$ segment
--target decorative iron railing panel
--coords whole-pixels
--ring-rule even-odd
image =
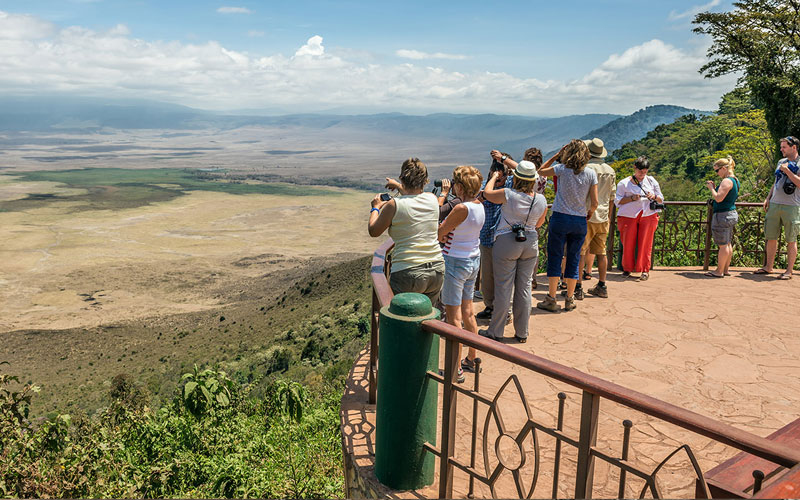
[[[636,444],[631,435],[633,424],[628,418],[621,419],[621,448],[615,451],[597,445],[600,400],[612,401],[623,408],[644,414],[646,419],[655,419],[786,467],[800,465],[800,450],[771,441],[693,412],[503,344],[483,338],[437,320],[422,322],[422,329],[445,339],[444,375],[429,372],[428,377],[443,385],[441,442],[439,447],[429,443],[425,449],[439,457],[439,497],[452,498],[454,469],[468,476],[470,495],[474,493],[476,482],[486,485],[492,496],[497,496],[497,485],[503,475],[510,475],[515,493],[519,498],[531,498],[537,490],[545,455],[551,456],[548,472],[551,482],[547,490],[551,497],[592,498],[595,464],[602,463],[618,470],[617,494],[620,499],[631,496],[664,498],[657,477],[670,462],[684,455],[697,483],[697,495],[709,498],[709,492],[694,451],[684,443],[663,453],[663,459],[651,456],[649,466],[637,463],[629,457]],[[480,374],[476,373],[472,390],[453,383],[459,360],[459,346],[467,346],[546,377],[552,382],[573,386],[581,395],[578,426],[565,423],[566,390],[557,394],[555,422],[544,422],[534,417],[518,377],[512,374],[494,395],[480,392]],[[659,226],[653,251],[658,265],[709,265],[711,252],[708,206],[695,202],[672,202]],[[387,255],[393,243],[389,240],[374,253],[371,272],[374,286],[370,364],[370,402],[374,403],[377,372],[378,310],[391,301],[392,295],[386,279],[391,263]],[[734,265],[759,265],[763,258],[763,213],[758,204],[739,204],[740,222],[736,232],[735,247],[745,246],[734,253]],[[458,429],[458,435],[470,434],[470,457],[455,456],[457,398],[459,394],[470,399],[472,404],[471,429]],[[504,417],[503,404],[510,397],[517,401],[526,420],[518,430],[512,431]],[[565,475],[574,480],[574,491],[560,482]],[[546,225],[540,231],[540,248],[546,248]],[[553,441],[553,447],[543,451],[542,439]],[[574,464],[574,472],[564,473],[564,463]],[[761,481],[756,477],[750,491],[757,492]],[[546,266],[546,254],[543,250],[539,268]],[[565,462],[566,452],[574,456]]]

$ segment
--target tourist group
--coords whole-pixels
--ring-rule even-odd
[[[423,191],[429,180],[426,165],[415,157],[403,162],[398,180],[387,178],[386,188],[399,193],[394,197],[387,193],[377,194],[371,202],[368,231],[374,238],[388,231],[394,242],[389,280],[393,293],[416,292],[428,296],[433,304],[443,309],[448,323],[495,340],[502,339],[505,325],[513,321],[514,337],[520,343],[527,342],[532,289],[537,287],[535,276],[539,258],[539,232],[548,212],[545,190],[551,177],[555,195],[549,220],[546,245],[548,293],[535,307],[552,312],[574,310],[585,295],[581,282],[589,278],[596,257],[599,282],[585,293],[602,298],[608,298],[606,242],[608,237],[610,205],[614,203],[621,243],[623,275],[642,282],[650,277],[652,245],[664,200],[658,181],[648,173],[651,164],[645,156],[635,159],[633,174],[617,182],[615,170],[603,161],[608,154],[601,139],[572,140],[545,162],[539,148],[529,148],[519,163],[505,152],[491,150],[491,164],[486,179],[475,166],[457,166],[450,180],[435,181],[440,193]],[[765,211],[766,263],[755,274],[772,273],[781,227],[787,240],[788,268],[778,278],[791,280],[800,228],[800,173],[797,166],[799,141],[790,135],[780,141],[783,157],[778,163],[772,188],[764,203]],[[710,278],[725,278],[732,258],[732,232],[739,218],[735,206],[741,184],[734,173],[735,161],[729,156],[712,164],[720,183],[707,181],[713,207],[712,236],[719,249],[718,268],[705,274]],[[459,369],[459,381],[463,381],[463,371],[474,372],[476,351],[470,348]],[[476,282],[480,273],[480,294],[486,308],[475,316],[473,310]],[[488,329],[478,331],[477,319],[489,320]],[[558,303],[558,289],[565,298],[563,307]]]

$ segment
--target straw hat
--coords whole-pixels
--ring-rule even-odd
[[[529,161],[522,160],[518,165],[513,171],[513,175],[523,180],[528,181],[534,181],[538,180],[539,176],[535,164]]]
[[[588,148],[592,157],[601,158],[605,158],[608,153],[606,149],[602,140],[598,138],[594,138],[590,140],[584,140],[584,142]]]

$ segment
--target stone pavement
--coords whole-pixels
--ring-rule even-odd
[[[800,328],[796,319],[800,280],[780,281],[771,276],[757,276],[746,270],[732,270],[732,276],[722,279],[706,278],[698,268],[658,268],[646,282],[635,282],[616,273],[609,274],[609,299],[587,296],[572,312],[548,313],[534,308],[530,321],[530,337],[526,345],[514,342],[512,326],[506,327],[506,341],[521,349],[760,435],[767,435],[800,416]],[[620,456],[623,418],[633,420],[630,461],[649,472],[675,448],[688,443],[705,471],[735,454],[737,450],[605,400],[601,401],[598,447],[614,457]],[[565,433],[577,440],[581,391],[500,360],[479,354],[483,360],[480,392],[492,398],[511,374],[518,376],[534,420],[546,426],[555,426],[559,391],[566,392]],[[695,476],[685,454],[679,454],[657,475],[663,494],[669,497],[693,497]],[[349,425],[371,426],[370,411],[363,388],[354,394],[351,390],[366,381],[359,381],[359,364],[363,368],[368,358],[362,356],[354,371],[349,394],[343,401],[346,443]],[[471,441],[472,401],[461,395],[458,399],[456,458],[469,463]],[[540,467],[533,498],[551,497],[554,440],[539,433]],[[594,496],[613,497],[617,496],[619,470],[596,460]],[[575,452],[571,446],[563,444],[559,493],[561,497],[574,496]],[[508,428],[520,428],[525,420],[522,403],[514,391],[505,391],[500,404]],[[484,470],[482,446],[486,407],[479,404],[476,468]],[[520,471],[527,489],[531,485],[535,459],[531,441],[526,447],[526,464]],[[495,494],[499,496],[518,496],[510,473],[506,472]],[[455,472],[454,497],[467,497],[468,488],[467,474]],[[487,434],[489,466],[497,463],[494,444],[498,434],[491,425]],[[644,482],[629,475],[626,496],[638,496]],[[361,441],[351,438],[350,443],[363,451],[371,448],[370,434],[363,432]],[[396,496],[437,497],[436,487]],[[490,489],[476,482],[475,496],[491,497]],[[533,301],[541,300],[546,292],[542,276]],[[362,453],[364,467],[369,465],[370,452]],[[596,284],[596,278],[583,283],[586,288]],[[466,386],[473,387],[472,375],[467,376]]]

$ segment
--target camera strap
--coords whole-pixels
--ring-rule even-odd
[[[647,197],[648,193],[644,189],[642,185],[635,177],[636,176],[631,176],[632,180],[633,183],[638,186],[641,191],[645,194],[645,197]],[[645,179],[647,178],[646,176]]]
[[[523,226],[527,226],[528,221],[532,207],[535,201],[536,194],[534,191],[532,200],[524,223]],[[503,219],[506,222],[509,227],[513,227],[513,226],[504,216]]]

